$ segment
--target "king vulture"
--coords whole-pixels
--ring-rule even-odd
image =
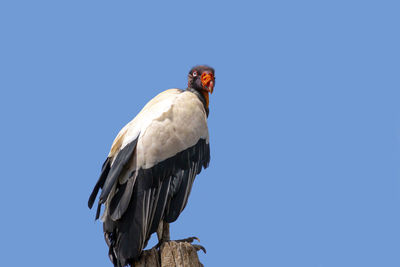
[[[185,207],[196,175],[200,173],[202,168],[207,168],[210,160],[209,136],[207,123],[209,99],[209,93],[212,93],[215,83],[214,69],[207,66],[196,66],[189,71],[188,78],[188,86],[187,90],[169,89],[159,94],[146,104],[139,114],[120,131],[112,144],[110,152],[102,167],[100,176],[89,198],[88,205],[91,209],[101,188],[96,215],[97,220],[100,215],[101,205],[105,206],[102,217],[105,239],[109,249],[109,256],[114,266],[126,266],[138,260],[152,233],[158,232],[159,242],[168,241],[169,237],[169,224],[176,220]]]

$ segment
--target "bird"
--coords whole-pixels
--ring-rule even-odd
[[[209,166],[210,158],[209,132],[207,122],[209,111],[209,94],[213,93],[215,82],[215,72],[212,67],[205,65],[196,65],[188,72],[188,83],[186,89],[169,89],[160,93],[148,102],[132,121],[122,128],[113,142],[109,153],[101,169],[100,175],[88,200],[88,208],[92,208],[100,191],[95,219],[99,218],[103,205],[104,209],[101,218],[105,240],[109,248],[108,254],[111,261],[116,267],[131,266],[139,259],[152,234],[156,232],[159,240],[157,246],[170,239],[169,224],[177,220],[187,203],[195,177],[204,169]],[[192,242],[196,237],[178,240]]]

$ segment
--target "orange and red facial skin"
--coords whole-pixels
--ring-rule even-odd
[[[210,67],[206,66],[196,66],[190,71],[189,76],[189,87],[191,87],[195,89],[201,93],[204,97],[206,101],[206,105],[208,109],[209,101],[209,93],[213,94],[212,93],[214,88],[215,82],[214,71],[215,70]]]
[[[204,89],[210,93],[212,94],[214,85],[214,78],[213,73],[209,72],[203,72],[201,76],[201,81]]]

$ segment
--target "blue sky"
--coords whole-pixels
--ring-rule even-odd
[[[87,209],[87,200],[112,142],[119,130],[134,117],[147,101],[163,90],[174,87],[185,88],[187,73],[194,64],[209,64],[216,69],[216,88],[210,100],[211,165],[196,180],[188,205],[177,222],[172,225],[172,238],[177,239],[197,235],[209,253],[200,257],[205,266],[272,266],[277,267],[400,266],[400,169],[399,46],[399,4],[394,1],[195,1],[172,1],[145,3],[130,1],[39,1],[1,1],[0,6],[0,71],[1,219],[0,266],[110,266],[100,223],[94,221],[95,212]]]

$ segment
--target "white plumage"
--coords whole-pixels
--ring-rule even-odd
[[[105,238],[109,248],[109,256],[115,267],[124,266],[137,260],[150,237],[162,223],[167,224],[176,220],[185,207],[196,175],[203,169],[207,167],[210,159],[209,138],[207,123],[208,109],[208,93],[212,92],[215,82],[213,69],[205,66],[197,66],[189,72],[188,90],[172,89],[166,90],[155,97],[145,105],[138,115],[119,132],[113,143],[98,180],[89,199],[88,205],[91,208],[100,189],[102,189],[95,219],[99,217],[101,204],[106,205],[102,218]]]
[[[202,103],[194,93],[177,89],[170,89],[161,93],[148,102],[136,117],[121,130],[114,141],[112,147],[108,156],[113,158],[129,143],[138,138],[138,142],[136,147],[136,151],[129,165],[130,170],[135,170],[141,168],[147,169],[152,167],[157,163],[175,155],[180,152],[196,144],[200,138],[205,139],[208,144],[209,140],[207,121],[207,117]]]

